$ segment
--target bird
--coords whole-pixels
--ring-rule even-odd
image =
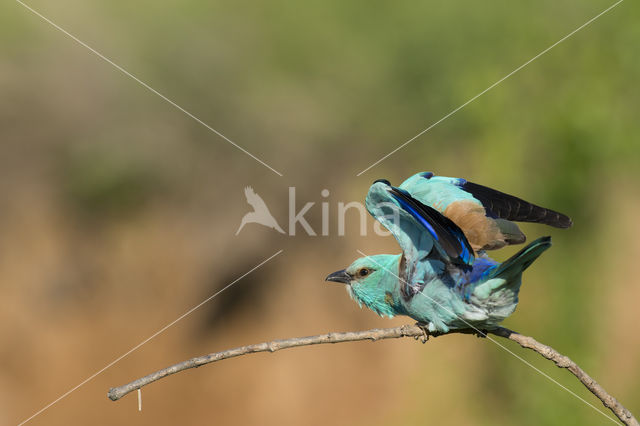
[[[475,251],[461,227],[437,209],[422,202],[405,188],[392,186],[387,180],[381,179],[372,183],[366,198],[366,207],[370,214],[392,233],[402,250],[402,254],[380,254],[361,257],[346,268],[328,275],[325,280],[345,284],[349,294],[361,307],[365,306],[381,316],[391,317],[402,315],[412,317],[428,334],[442,334],[459,329],[491,330],[513,313],[517,305],[522,273],[545,251],[551,246],[551,237],[543,237],[536,239],[503,263],[491,259],[484,250]],[[435,203],[445,204],[448,200],[430,195],[429,199]]]
[[[262,198],[254,191],[252,187],[248,186],[244,190],[247,203],[253,207],[254,211],[248,213],[243,216],[241,223],[235,235],[238,235],[242,228],[248,223],[257,223],[274,229],[281,233],[285,233],[270,212]]]
[[[514,222],[531,222],[544,224],[559,228],[568,228],[572,226],[572,220],[564,214],[534,204],[509,194],[459,178],[452,177],[436,176],[431,172],[422,172],[414,175],[404,181],[398,188],[405,190],[420,202],[437,210],[458,225],[467,237],[474,251],[499,249],[507,245],[524,243],[526,239],[525,235]]]

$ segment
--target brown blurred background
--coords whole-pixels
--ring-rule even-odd
[[[504,325],[530,335],[570,356],[634,413],[640,414],[640,340],[638,325],[640,234],[638,79],[640,73],[638,3],[625,2],[361,177],[357,173],[613,3],[601,1],[461,2],[241,1],[33,1],[29,4],[284,174],[279,177],[38,18],[15,1],[0,4],[0,424],[19,423],[280,249],[283,253],[32,420],[33,425],[105,424],[378,425],[458,424],[473,425],[607,424],[608,420],[490,342],[467,336],[442,337],[422,345],[408,340],[323,346],[243,357],[173,376],[143,389],[143,411],[138,413],[135,393],[114,404],[105,397],[108,389],[192,356],[275,338],[398,325],[409,319],[381,319],[368,310],[360,310],[340,286],[323,283],[325,275],[349,264],[359,254],[398,251],[392,237],[360,236],[358,214],[349,212],[346,236],[337,236],[337,202],[362,201],[372,180],[385,177],[396,183],[418,171],[465,177],[569,214],[576,224],[566,231],[524,225],[530,237],[552,234],[555,245],[525,275],[519,308]],[[306,217],[317,233],[321,228],[321,201],[330,202],[330,236],[307,236],[299,226],[295,238],[251,223],[234,235],[248,207],[242,190],[250,184],[286,230],[289,185],[296,187],[297,204],[316,202]],[[507,342],[503,344],[599,408],[605,409],[566,372]],[[515,250],[505,249],[494,256],[503,260]]]

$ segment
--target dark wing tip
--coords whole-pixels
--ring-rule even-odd
[[[537,219],[533,220],[524,220],[545,224],[554,227],[563,229],[570,228],[573,224],[572,220],[567,216],[554,210],[533,206],[539,209],[539,214]]]
[[[531,222],[544,224],[558,228],[568,228],[572,226],[572,221],[568,216],[550,209],[539,206],[519,198],[485,186],[473,183],[465,180],[460,186],[481,202],[485,208],[489,217],[495,216],[495,217],[518,222]]]
[[[558,217],[557,226],[559,228],[564,228],[562,229],[570,228],[573,224],[573,223],[572,219],[565,215],[560,213],[558,213]]]
[[[374,181],[373,184],[378,183],[383,183],[389,186],[391,186],[391,184],[389,180],[385,179],[378,179]]]

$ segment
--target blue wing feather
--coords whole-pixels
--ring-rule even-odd
[[[404,209],[410,213],[432,236],[438,244],[437,246],[445,252],[449,259],[445,259],[457,264],[468,265],[472,264],[474,259],[473,250],[461,229],[452,221],[436,210],[423,204],[414,198],[405,190],[393,187],[390,187],[389,191],[393,197],[400,205]]]
[[[425,205],[416,199],[406,190],[394,187],[384,180],[378,180],[371,186],[367,199],[367,207],[372,216],[392,233],[409,259],[416,261],[428,256],[436,248],[434,255],[446,263],[454,263],[465,266],[472,265],[474,257],[474,252],[461,229],[453,222],[434,209]],[[399,223],[395,223],[390,212],[397,216]]]

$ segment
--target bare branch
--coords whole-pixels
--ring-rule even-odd
[[[623,424],[628,425],[639,426],[638,422],[629,410],[624,407],[617,399],[610,394],[574,362],[566,356],[561,354],[554,349],[537,341],[531,337],[522,335],[505,328],[500,327],[489,332],[501,337],[507,338],[518,343],[521,347],[533,350],[545,358],[554,362],[558,367],[567,369],[591,392],[600,399],[604,406],[610,409]]]
[[[235,348],[194,358],[157,371],[124,385],[109,389],[108,396],[111,400],[116,401],[131,392],[170,375],[189,369],[230,358],[261,352],[273,352],[283,349],[320,344],[350,342],[366,340],[374,341],[393,338],[412,337],[425,341],[429,338],[422,329],[416,325],[405,325],[400,327],[381,329],[373,329],[359,332],[331,333],[313,336],[277,340]],[[531,337],[525,336],[501,327],[488,332],[490,333],[514,341],[524,348],[531,349],[547,359],[553,361],[559,368],[565,368],[578,378],[585,387],[601,400],[605,407],[609,408],[620,421],[626,425],[640,426],[638,422],[630,412],[612,396],[605,391],[599,384],[570,359],[552,348],[537,341]],[[478,334],[477,330],[456,330],[448,334],[458,333]]]

